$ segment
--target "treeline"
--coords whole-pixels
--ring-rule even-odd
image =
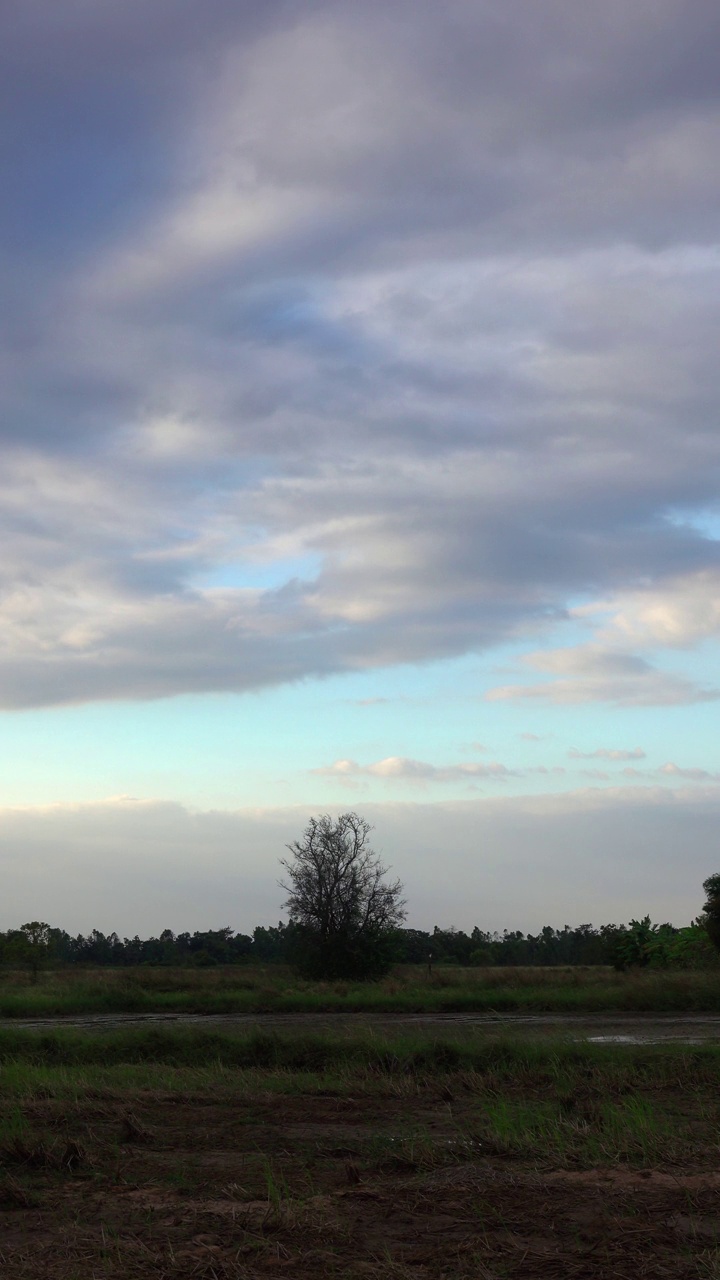
[[[436,926],[432,933],[408,929],[398,930],[398,961],[408,963],[426,962],[467,966],[578,966],[611,965],[620,970],[644,966],[691,968],[715,967],[720,961],[708,935],[704,918],[699,918],[689,926],[678,928],[668,923],[654,924],[647,918],[624,925],[608,924],[595,928],[589,923],[572,928],[567,925],[560,929],[545,925],[537,935],[505,930],[502,934],[484,932],[476,927],[469,934],[456,929],[442,930]]]
[[[615,965],[618,969],[638,966],[707,967],[717,962],[717,953],[710,942],[702,919],[683,929],[667,924],[653,925],[648,918],[625,925],[543,927],[537,935],[515,931],[495,933],[434,928],[432,932],[407,928],[393,930],[392,938],[394,963],[473,966],[522,966]],[[287,963],[291,959],[296,925],[281,922],[276,926],[257,926],[251,935],[236,932],[231,928],[176,934],[168,928],[152,938],[120,938],[115,932],[107,935],[98,930],[77,937],[41,922],[33,922],[0,935],[0,962],[9,965],[36,962],[61,966],[201,966]]]

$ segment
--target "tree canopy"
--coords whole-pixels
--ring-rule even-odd
[[[720,951],[720,874],[713,874],[702,883],[707,899],[704,906],[704,922],[707,933],[714,947]]]
[[[347,811],[334,821],[328,813],[311,819],[301,839],[287,846],[292,858],[280,860],[287,877],[279,883],[288,895],[286,903],[291,921],[295,926],[295,963],[307,976],[330,978],[369,978],[382,976],[393,961],[392,943],[394,932],[406,916],[400,881],[387,882],[388,870],[370,845],[371,825],[356,813]]]

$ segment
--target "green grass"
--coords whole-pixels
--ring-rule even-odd
[[[717,1138],[720,1131],[720,1046],[607,1046],[553,1039],[491,1038],[485,1032],[448,1026],[411,1032],[246,1033],[182,1026],[148,1026],[92,1032],[4,1028],[0,1033],[0,1206],[7,1230],[2,1246],[3,1275],[75,1280],[91,1274],[114,1280],[197,1276],[207,1280],[280,1273],[362,1279],[536,1275],[557,1262],[551,1274],[695,1276],[717,1222]],[[671,1228],[675,1220],[699,1232],[696,1241]]]
[[[549,1100],[500,1098],[491,1100],[484,1108],[483,1125],[477,1141],[482,1145],[482,1134],[488,1134],[494,1151],[508,1152],[527,1158],[540,1153],[562,1163],[571,1158],[573,1153],[582,1152],[584,1163],[601,1164],[623,1160],[644,1163],[668,1159],[668,1145],[682,1136],[682,1129],[647,1099],[634,1095],[618,1101],[599,1092],[593,1107],[567,1112],[562,1105]]]
[[[430,1034],[426,1031],[377,1034],[371,1031],[270,1033],[259,1030],[241,1032],[189,1027],[152,1026],[89,1033],[68,1028],[44,1031],[7,1027],[0,1030],[0,1091],[19,1064],[65,1072],[78,1067],[165,1067],[222,1073],[248,1071],[320,1074],[341,1072],[364,1073],[367,1077],[412,1079],[458,1072],[528,1083],[545,1081],[561,1092],[578,1073],[590,1079],[601,1079],[615,1090],[632,1081],[671,1085],[686,1084],[688,1080],[720,1083],[720,1045],[608,1046],[553,1039],[530,1040],[517,1037],[490,1039],[480,1031],[449,1029]]]
[[[606,968],[436,969],[430,977],[422,966],[402,966],[380,983],[311,983],[302,981],[280,966],[263,968],[247,966],[202,970],[152,968],[46,971],[34,986],[25,973],[0,971],[0,1018],[159,1013],[171,1014],[258,1015],[269,1013],[368,1013],[381,1014],[506,1013],[685,1012],[720,1011],[720,972],[643,971],[622,974]]]
[[[388,1034],[269,1035],[253,1032],[243,1035],[187,1030],[149,1028],[93,1034],[4,1030],[0,1035],[0,1146],[24,1134],[23,1108],[53,1098],[70,1107],[113,1102],[146,1108],[171,1097],[191,1106],[213,1101],[240,1111],[250,1124],[280,1096],[310,1099],[375,1099],[378,1117],[388,1104],[405,1107],[405,1128],[375,1132],[353,1140],[360,1159],[376,1167],[420,1168],[497,1156],[559,1166],[591,1166],[622,1162],[647,1167],[714,1155],[720,1115],[720,1046],[599,1046],[563,1041],[489,1040],[479,1035]],[[447,1118],[441,1135],[422,1128],[429,1097]]]
[[[588,1166],[624,1163],[644,1166],[687,1157],[691,1143],[683,1119],[662,1111],[642,1097],[633,1096],[617,1101],[599,1094],[591,1118],[569,1112],[556,1100],[545,1097],[518,1097],[497,1095],[489,1091],[479,1095],[474,1115],[466,1109],[454,1137],[440,1137],[420,1127],[408,1135],[378,1137],[358,1145],[358,1153],[377,1164],[420,1169],[498,1156],[548,1163],[563,1167],[576,1164]]]

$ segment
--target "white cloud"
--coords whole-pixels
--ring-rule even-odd
[[[338,759],[330,765],[312,771],[318,775],[351,780],[360,777],[367,777],[423,783],[432,782],[445,783],[465,780],[492,779],[500,782],[513,775],[515,771],[498,762],[479,763],[469,762],[438,766],[424,761],[403,757],[391,756],[363,766],[352,759]]]
[[[639,590],[620,592],[613,600],[577,608],[571,612],[576,616],[608,615],[608,624],[599,634],[610,641],[614,640],[641,647],[650,645],[683,648],[720,635],[720,569],[714,567],[660,580],[652,586]]]

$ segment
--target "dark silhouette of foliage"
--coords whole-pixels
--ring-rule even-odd
[[[706,898],[703,923],[709,937],[714,947],[720,952],[720,874],[714,874],[706,879],[703,883]]]
[[[45,922],[31,921],[8,933],[6,946],[10,957],[29,970],[32,982],[37,983],[39,971],[51,962],[56,952],[59,931],[54,929]]]
[[[612,965],[621,969],[642,966],[699,969],[720,967],[720,875],[711,876],[703,883],[706,895],[705,913],[685,928],[652,924],[649,917],[623,925],[544,927],[535,935],[517,930],[489,933],[475,927],[471,932],[435,926],[433,932],[400,926],[404,913],[399,884],[384,884],[385,871],[367,843],[370,829],[366,823],[356,831],[366,853],[384,890],[390,890],[390,898],[372,899],[375,906],[390,905],[390,913],[369,912],[377,928],[346,933],[344,946],[319,952],[312,916],[302,920],[299,914],[274,926],[257,926],[250,937],[229,927],[190,934],[164,929],[158,937],[122,939],[115,933],[107,935],[96,929],[86,936],[74,936],[38,920],[0,934],[0,964],[28,969],[34,982],[43,968],[54,966],[196,966],[295,963],[312,975],[332,973],[339,977],[380,976],[392,963],[427,965],[432,955],[432,966],[579,966]],[[302,841],[289,849],[305,848]]]
[[[641,920],[631,920],[629,927],[623,934],[616,946],[614,962],[616,968],[621,971],[630,968],[648,966],[652,961],[656,946],[661,937],[660,930],[673,927],[653,925],[648,915]]]
[[[301,973],[308,977],[330,979],[377,979],[388,971],[396,955],[395,931],[406,914],[399,880],[390,883],[385,880],[388,871],[370,845],[371,826],[355,812],[347,812],[334,820],[327,814],[311,819],[301,839],[287,846],[292,856],[280,862],[288,876],[280,885],[288,894],[287,903],[291,923],[296,926],[290,958]]]
[[[115,932],[107,935],[98,930],[74,937],[61,929],[50,929],[50,946],[34,950],[21,929],[0,933],[0,962],[15,967],[27,967],[33,974],[48,966],[110,967],[147,966],[193,966],[261,964],[281,964],[295,962],[306,941],[301,924],[279,922],[277,926],[257,926],[251,935],[233,932],[231,928],[176,934],[167,928],[154,938],[120,938]],[[634,933],[632,925],[602,925],[598,930],[587,924],[575,928],[546,926],[536,935],[515,930],[491,933],[475,928],[468,933],[454,928],[428,930],[397,927],[389,930],[376,954],[381,963],[426,964],[431,952],[433,965],[486,966],[520,966],[615,965],[626,938]],[[720,961],[710,942],[707,915],[686,928],[676,929],[671,925],[652,926],[647,963],[700,969]],[[627,962],[636,964],[625,949]]]

